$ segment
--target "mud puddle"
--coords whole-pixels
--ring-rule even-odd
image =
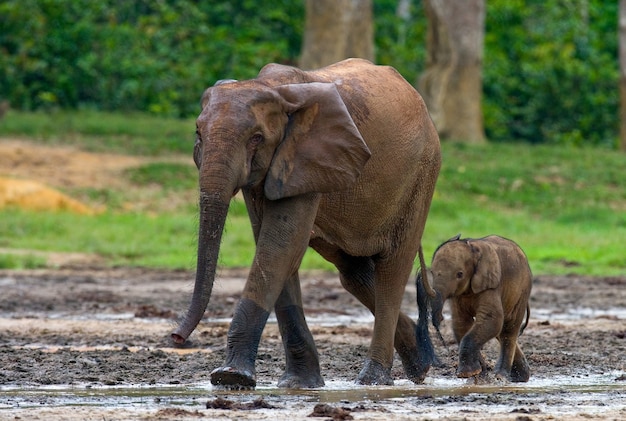
[[[172,414],[172,410],[177,409],[182,416],[213,417],[240,419],[288,418],[293,419],[307,418],[315,411],[318,404],[324,404],[326,408],[341,409],[356,419],[383,419],[421,416],[444,418],[452,414],[501,417],[518,414],[549,414],[553,417],[567,417],[583,413],[586,417],[605,416],[607,407],[596,402],[607,402],[612,412],[626,413],[625,385],[615,381],[623,373],[613,372],[607,374],[579,377],[559,376],[548,379],[534,379],[524,384],[472,384],[473,380],[447,379],[431,379],[419,386],[403,380],[390,387],[363,387],[344,381],[329,381],[324,388],[309,390],[285,390],[262,384],[255,391],[232,391],[216,390],[209,383],[180,386],[165,385],[147,386],[142,385],[115,387],[90,386],[0,387],[0,420],[6,415],[53,413],[54,409],[77,408],[84,415],[111,411],[128,417]],[[210,408],[217,402],[220,408]]]

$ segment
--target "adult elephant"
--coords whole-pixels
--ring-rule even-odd
[[[228,334],[225,364],[211,373],[211,383],[229,388],[250,388],[255,386],[255,361],[260,338],[270,312],[275,311],[286,354],[286,371],[277,385],[290,388],[323,386],[318,354],[303,314],[298,268],[308,245],[337,267],[342,285],[375,315],[373,335],[366,361],[356,381],[362,384],[392,384],[391,369],[395,344],[408,378],[421,383],[429,367],[418,353],[413,321],[400,311],[403,294],[421,239],[440,167],[440,146],[438,136],[421,97],[393,68],[378,66],[362,59],[350,59],[312,72],[277,64],[266,65],[255,80],[219,82],[202,95],[202,113],[198,116],[194,159],[199,170],[200,208],[197,272],[193,297],[186,316],[171,338],[182,344],[198,324],[210,299],[222,233],[230,200],[241,188],[250,217],[257,249],[241,299],[236,308]]]

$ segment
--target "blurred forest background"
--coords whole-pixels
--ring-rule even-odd
[[[297,65],[302,54],[307,4],[316,1],[268,0],[201,1],[185,0],[3,0],[0,5],[0,100],[8,101],[13,109],[22,111],[66,109],[117,111],[141,111],[171,117],[189,118],[197,115],[199,98],[205,88],[223,78],[252,79],[264,64],[270,62]],[[493,142],[524,141],[533,143],[584,144],[616,148],[618,144],[619,120],[618,1],[598,0],[484,0],[484,49],[482,57],[482,93],[481,104],[485,137]],[[416,88],[428,60],[427,44],[428,22],[425,0],[375,0],[362,2],[371,12],[372,28],[374,61],[396,67]],[[325,46],[333,47],[332,33]]]

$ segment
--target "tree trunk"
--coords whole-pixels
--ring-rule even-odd
[[[441,138],[459,141],[481,143],[485,141],[481,106],[482,90],[482,64],[486,9],[484,0],[423,0],[428,21],[427,52],[426,70],[418,82],[419,89],[425,100]]]
[[[619,81],[619,89],[620,107],[619,118],[620,122],[619,139],[620,137],[619,148],[622,151],[626,151],[626,0],[620,0],[619,5],[619,18],[618,22],[619,30],[619,72],[620,76]]]
[[[305,32],[303,38],[302,54],[299,65],[304,69],[315,69],[352,57],[363,58],[374,61],[372,0],[306,0],[306,13]]]

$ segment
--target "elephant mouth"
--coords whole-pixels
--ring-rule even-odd
[[[234,197],[239,193],[240,189],[239,187],[238,187],[234,189],[232,193],[232,196],[230,197]]]

